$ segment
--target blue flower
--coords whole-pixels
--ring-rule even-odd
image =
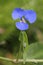
[[[27,30],[29,26],[28,25],[27,23],[21,22],[16,22],[16,25],[17,29],[22,30]]]
[[[35,22],[37,17],[36,16],[36,12],[32,10],[25,10],[25,17],[30,23],[34,23]]]
[[[24,17],[24,10],[20,8],[15,8],[12,13],[12,18],[15,20],[22,17],[23,15]]]
[[[15,8],[12,13],[12,18],[15,20],[19,18],[23,21],[21,22],[16,22],[16,27],[20,30],[27,30],[28,29],[28,25],[25,21],[24,23],[25,19],[29,21],[30,23],[34,23],[36,21],[37,15],[36,17],[36,12],[32,10],[24,10],[20,8]],[[24,16],[24,19],[21,18]]]

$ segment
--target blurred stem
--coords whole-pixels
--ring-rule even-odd
[[[28,48],[28,40],[27,35],[25,31],[21,31],[20,34],[19,39],[20,43],[19,52],[17,53],[17,57],[16,61],[18,62],[19,58],[23,58],[24,62],[22,63],[25,63],[26,59],[26,55]]]
[[[2,57],[0,57],[1,60],[5,60],[8,61],[13,62],[13,60],[8,58]]]
[[[22,49],[22,52],[23,50],[22,54],[24,61],[23,63],[25,63],[26,58],[25,55],[26,57],[25,53],[25,49],[27,37],[27,35],[25,31],[21,31],[21,33],[19,39],[21,43],[20,46],[20,53]]]
[[[22,32],[21,30],[19,38],[20,44],[19,51],[17,55],[17,62],[19,58],[21,58],[22,51],[23,47],[23,46],[22,42],[23,44]]]
[[[43,62],[43,59],[26,59],[26,62],[33,62],[38,63],[39,62]],[[17,63],[16,59],[11,59],[3,57],[0,57],[0,60],[3,60],[11,62]],[[22,59],[18,59],[18,63],[21,62],[25,61]]]

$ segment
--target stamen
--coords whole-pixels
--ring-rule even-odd
[[[26,22],[24,18],[23,16],[20,21],[21,22],[27,23]]]
[[[22,20],[25,24],[27,22],[25,20],[22,16]]]

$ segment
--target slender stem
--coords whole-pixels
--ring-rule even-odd
[[[38,63],[39,62],[43,62],[43,59],[26,59],[26,62],[33,62]],[[17,59],[11,59],[3,57],[0,57],[1,60],[3,60],[16,63],[17,61],[16,62]],[[18,59],[18,63],[19,62],[23,62],[24,60],[22,59]]]
[[[8,58],[2,57],[0,57],[1,60],[4,60],[12,62],[13,60]]]

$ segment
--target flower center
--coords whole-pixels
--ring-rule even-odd
[[[21,22],[27,23],[26,22],[24,18],[23,16],[20,21]]]

